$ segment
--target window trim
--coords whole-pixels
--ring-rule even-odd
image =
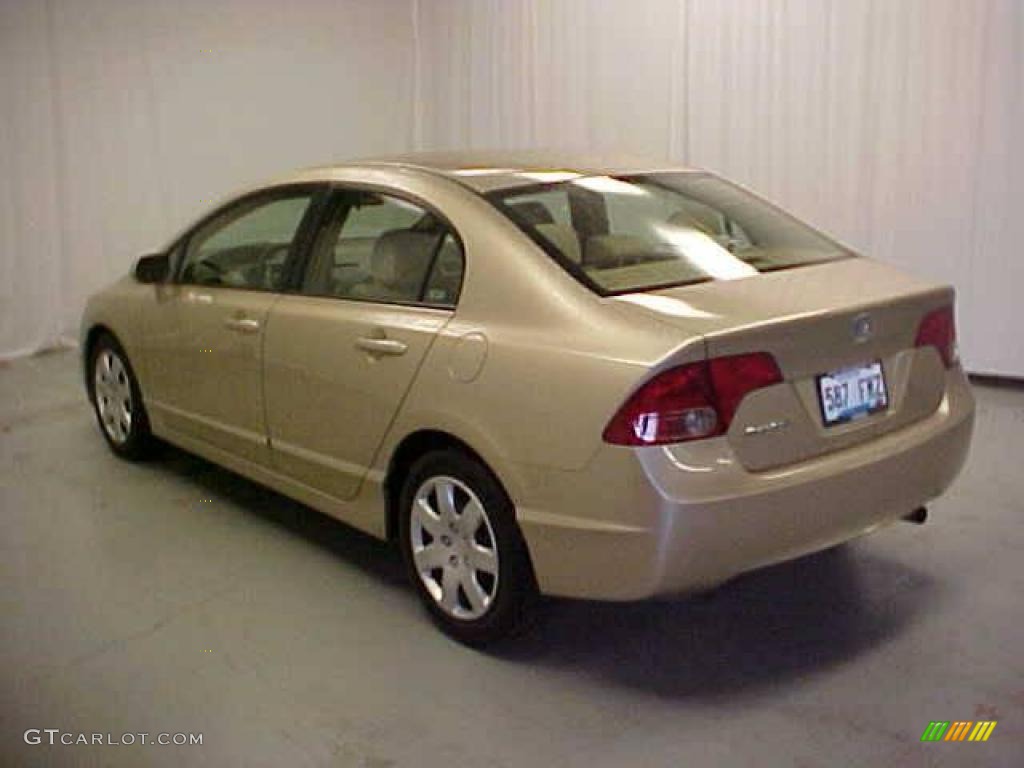
[[[329,194],[328,185],[323,182],[300,182],[263,188],[245,193],[226,202],[204,215],[196,222],[165,251],[173,258],[167,283],[174,285],[262,293],[283,293],[290,280],[291,273],[302,255],[308,249],[310,228],[319,223],[325,198]],[[268,288],[251,286],[217,285],[189,282],[182,279],[188,249],[193,238],[202,228],[233,209],[262,198],[267,203],[298,196],[309,193],[310,201],[295,231],[282,270],[278,285]]]
[[[383,184],[340,181],[326,182],[327,187],[316,222],[312,227],[305,247],[294,265],[294,271],[282,292],[294,296],[387,306],[398,306],[449,312],[455,312],[462,297],[467,269],[468,258],[463,238],[448,216],[441,212],[439,208],[418,195]],[[420,208],[440,221],[447,233],[454,238],[462,259],[462,269],[455,301],[451,304],[437,304],[423,300],[425,291],[445,238],[443,233],[434,248],[420,288],[418,301],[401,301],[305,292],[302,287],[313,258],[313,245],[331,217],[343,203],[345,193],[369,192],[392,197]]]

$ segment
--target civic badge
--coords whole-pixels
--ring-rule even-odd
[[[785,419],[781,419],[757,425],[749,425],[744,428],[743,433],[746,436],[757,436],[785,429],[789,426],[789,421]]]
[[[869,340],[873,335],[873,322],[869,313],[863,313],[856,316],[853,320],[852,328],[853,338],[856,343],[863,343]]]

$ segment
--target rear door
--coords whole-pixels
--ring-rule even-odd
[[[344,499],[354,497],[431,344],[454,310],[461,284],[464,257],[457,237],[447,224],[420,204],[392,195],[367,190],[344,189],[335,191],[311,249],[298,285],[273,306],[268,319],[264,349],[264,392],[273,463],[279,471],[325,494]]]

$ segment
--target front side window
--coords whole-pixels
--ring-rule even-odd
[[[302,293],[312,295],[388,303],[417,304],[441,307],[454,307],[460,291],[464,266],[462,251],[458,240],[447,226],[434,214],[415,204],[394,196],[369,191],[342,191],[315,239],[308,268],[303,278]]]
[[[286,260],[299,227],[315,193],[310,191],[275,194],[270,200],[265,195],[240,202],[200,226],[188,239],[181,269],[181,282],[198,285],[218,286],[258,290],[275,290],[279,288]]]
[[[716,177],[701,173],[663,173],[631,176],[581,176],[552,183],[489,192],[488,199],[575,276],[602,296],[649,290],[709,281],[743,278],[763,272],[799,267],[850,256],[842,247],[751,194]]]

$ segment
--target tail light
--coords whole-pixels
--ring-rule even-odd
[[[662,372],[641,386],[622,406],[605,428],[603,438],[608,443],[633,446],[658,445],[706,438],[726,433],[742,398],[751,391],[782,381],[782,376],[773,357],[765,352],[710,359],[672,368]]]
[[[915,342],[916,347],[932,346],[937,350],[944,364],[948,368],[953,366],[958,360],[954,314],[953,306],[949,305],[929,312],[922,320],[919,326]]]

